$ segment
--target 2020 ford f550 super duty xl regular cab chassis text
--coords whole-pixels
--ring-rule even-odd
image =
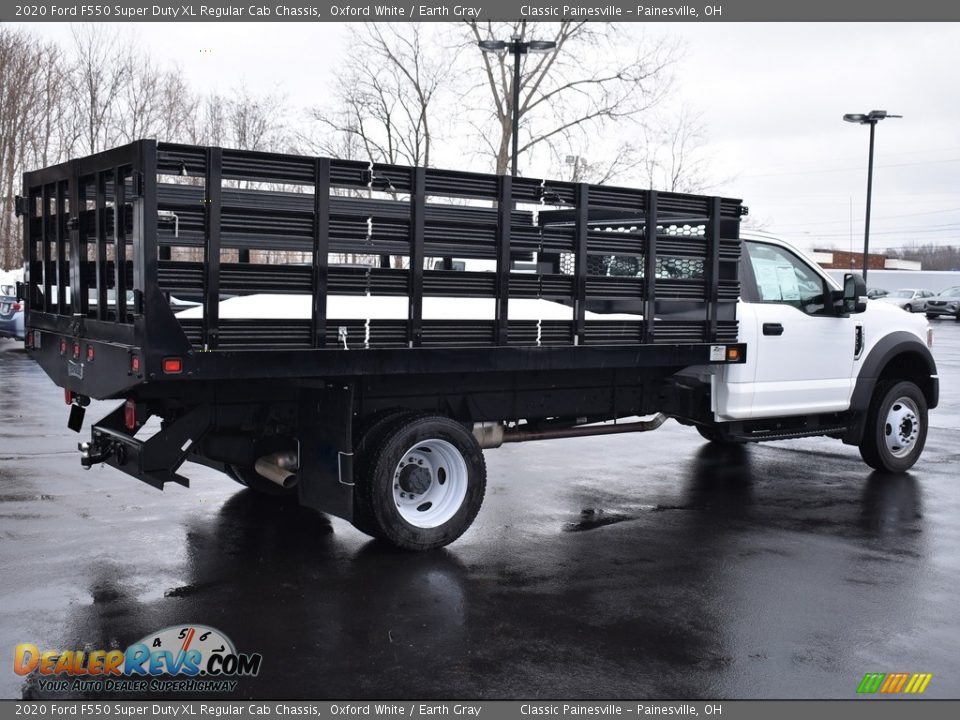
[[[716,442],[744,442],[824,435],[858,446],[866,463],[881,470],[902,471],[914,465],[925,443],[928,410],[938,403],[938,381],[924,320],[880,303],[867,303],[862,279],[847,275],[843,289],[792,247],[774,238],[740,238],[740,200],[545,180],[142,141],[26,174],[17,207],[23,218],[26,276],[18,291],[26,306],[27,350],[67,395],[71,427],[79,431],[89,398],[122,400],[81,445],[83,465],[106,463],[153,486],[190,482],[179,471],[186,460],[207,465],[264,494],[296,494],[300,503],[345,518],[364,531],[410,550],[449,544],[468,528],[480,508],[487,480],[482,450],[508,442],[652,430],[670,416]]]

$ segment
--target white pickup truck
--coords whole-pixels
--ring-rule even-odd
[[[824,300],[828,290],[843,291],[815,262],[787,243],[775,238],[744,234],[741,267],[742,292],[738,310],[740,340],[748,345],[745,364],[689,369],[683,373],[711,386],[709,414],[691,413],[680,421],[695,421],[703,437],[720,442],[759,441],[828,434],[858,446],[865,462],[880,471],[897,472],[910,468],[921,455],[927,432],[927,412],[937,406],[939,387],[936,367],[930,351],[934,337],[925,319],[888,304],[858,299],[849,313],[837,314]]]

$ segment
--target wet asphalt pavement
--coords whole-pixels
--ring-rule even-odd
[[[123,648],[149,633],[172,625],[202,623],[223,630],[241,651],[264,655],[260,676],[242,682],[234,698],[851,698],[864,672],[931,672],[927,697],[960,697],[960,449],[960,323],[937,322],[935,352],[941,376],[941,407],[932,413],[926,452],[912,472],[899,477],[871,473],[854,448],[823,438],[720,450],[672,421],[654,434],[528,443],[486,452],[490,478],[485,506],[470,532],[445,551],[418,555],[393,553],[339,520],[266,501],[207,468],[186,466],[194,487],[157,491],[109,468],[82,471],[60,392],[12,341],[0,342],[0,698],[45,696],[11,669],[14,644],[31,641],[42,648]],[[108,404],[94,404],[87,422],[104,414]]]

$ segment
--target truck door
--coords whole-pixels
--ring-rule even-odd
[[[745,252],[741,267],[743,301],[740,305],[740,324],[753,324],[750,335],[757,340],[748,350],[746,363],[754,365],[753,401],[750,416],[756,418],[842,411],[848,408],[853,385],[852,374],[855,350],[856,321],[850,317],[836,317],[829,297],[833,286],[806,261],[786,247],[771,243],[750,240],[744,242]]]

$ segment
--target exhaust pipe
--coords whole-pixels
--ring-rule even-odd
[[[651,419],[629,423],[617,424],[583,425],[564,428],[551,428],[540,430],[526,430],[523,426],[505,427],[499,423],[479,423],[474,425],[473,432],[482,449],[490,449],[499,447],[505,443],[523,442],[541,440],[570,438],[652,431],[660,427],[667,419],[666,415],[659,413]]]
[[[280,451],[262,457],[255,461],[255,469],[258,474],[267,479],[286,489],[294,487],[298,480],[296,472],[299,468],[298,452],[294,451]]]

